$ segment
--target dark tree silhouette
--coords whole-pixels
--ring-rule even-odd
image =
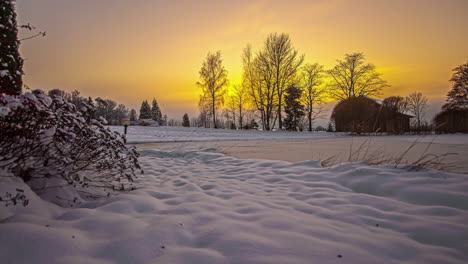
[[[15,0],[1,0],[0,3],[0,93],[4,93],[8,94],[17,95],[21,93],[23,82],[22,83],[23,67],[23,60],[20,55],[19,50],[20,42],[18,39],[18,29],[16,20],[15,5]]]
[[[284,121],[285,127],[288,130],[293,131],[297,131],[299,126],[300,120],[304,115],[304,107],[300,101],[302,90],[294,86],[290,86],[286,91],[285,102],[285,111],[287,116]]]
[[[434,119],[436,126],[436,131],[440,133],[452,133],[459,132],[468,133],[468,62],[453,69],[453,74],[450,80],[452,83],[452,88],[447,95],[447,102],[443,105],[442,110]]]
[[[405,98],[398,96],[390,96],[392,97],[388,97],[383,100],[382,105],[389,111],[395,113],[403,113],[406,111],[407,107],[407,102],[405,99]]]
[[[421,120],[423,119],[425,111],[427,107],[427,102],[428,100],[426,96],[425,96],[420,92],[414,92],[407,96],[405,100],[406,100],[407,108],[410,113],[413,114],[416,119],[417,130],[421,130]]]
[[[130,112],[129,117],[130,121],[137,121],[138,117],[137,118],[137,113],[135,109],[131,109]]]
[[[151,119],[152,119],[157,122],[158,122],[159,125],[163,125],[163,119],[162,115],[161,110],[156,100],[157,99],[153,99],[152,103],[151,112]]]
[[[213,54],[209,52],[199,72],[200,76],[200,81],[196,84],[201,87],[203,95],[204,101],[209,107],[211,110],[212,119],[214,128],[217,128],[216,117],[216,109],[224,103],[224,96],[226,92],[225,88],[228,84],[227,71],[224,67],[222,63],[221,55],[220,51]]]
[[[344,100],[352,97],[356,97],[361,95],[368,96],[380,95],[382,89],[389,86],[386,81],[381,78],[381,74],[377,73],[373,64],[364,64],[365,57],[363,53],[354,53],[352,54],[346,54],[344,60],[337,60],[338,64],[332,69],[328,71],[330,78],[331,76],[330,91],[330,95],[337,100]]]
[[[243,126],[244,113],[246,102],[247,93],[247,89],[242,85],[234,85],[233,90],[232,88],[233,96],[233,101],[237,112],[239,127],[241,130]]]
[[[140,110],[140,114],[139,119],[151,119],[152,117],[151,112],[151,108],[147,100],[143,101]]]
[[[190,121],[187,113],[186,112],[183,116],[182,122],[182,126],[185,127],[190,127]]]
[[[316,63],[314,64],[307,64],[303,67],[301,79],[301,84],[303,89],[302,100],[304,104],[307,115],[308,125],[308,131],[312,131],[312,124],[313,120],[317,118],[322,112],[322,107],[319,105],[322,104],[326,96],[326,90],[322,87],[325,71],[323,66]]]
[[[452,83],[452,89],[448,92],[447,97],[447,103],[443,107],[443,109],[468,109],[468,62],[460,65],[453,69],[453,74],[450,80]]]

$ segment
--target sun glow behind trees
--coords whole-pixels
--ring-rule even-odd
[[[442,101],[449,88],[450,69],[464,62],[468,56],[468,51],[459,43],[468,43],[468,36],[460,32],[465,32],[467,1],[354,1],[238,1],[234,4],[230,1],[204,1],[194,4],[189,1],[163,1],[85,0],[81,1],[29,0],[19,0],[17,7],[21,25],[30,22],[48,32],[48,36],[40,41],[26,42],[22,45],[22,54],[27,57],[25,83],[32,87],[47,90],[58,88],[68,91],[79,90],[86,96],[96,97],[104,94],[132,108],[138,108],[141,100],[155,96],[171,117],[180,117],[187,111],[191,116],[196,113],[199,89],[196,84],[201,59],[210,51],[222,50],[224,64],[229,73],[231,84],[240,84],[242,75],[242,62],[239,56],[247,43],[260,47],[269,33],[286,32],[292,37],[295,48],[306,55],[305,62],[310,63],[319,62],[329,69],[346,53],[364,52],[368,61],[374,63],[392,87],[383,91],[382,97],[409,93],[416,90]]]

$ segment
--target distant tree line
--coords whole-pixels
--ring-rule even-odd
[[[303,130],[314,131],[313,124],[316,119],[324,117],[323,105],[328,100],[336,100],[341,101],[362,96],[374,97],[381,95],[383,89],[389,86],[373,64],[366,62],[363,53],[345,54],[344,59],[338,60],[336,65],[328,70],[318,63],[305,63],[305,56],[293,47],[290,35],[274,33],[269,35],[260,49],[255,52],[250,44],[245,47],[242,54],[243,72],[241,83],[229,86],[227,71],[224,67],[220,52],[208,53],[199,72],[200,80],[197,84],[201,89],[199,104],[199,117],[193,120],[191,125],[216,128],[249,129],[257,126],[257,119],[262,130],[285,129],[294,131]],[[412,130],[421,130],[429,125],[424,120],[424,115],[427,108],[427,97],[418,91],[405,97],[392,97],[385,99],[385,107],[389,107],[398,112],[407,113],[414,116],[411,126]],[[398,110],[394,108],[392,104],[398,104]]]
[[[121,125],[123,120],[129,118],[129,111],[124,104],[120,104],[110,99],[103,99],[99,97],[94,99],[94,100],[90,97],[86,98],[86,97],[81,96],[79,91],[75,90],[70,93],[64,91],[59,89],[54,89],[49,90],[48,95],[53,98],[58,96],[62,97],[66,101],[75,105],[78,110],[82,109],[86,105],[91,105],[95,107],[92,114],[92,118],[97,119],[102,118],[106,120],[109,125]]]

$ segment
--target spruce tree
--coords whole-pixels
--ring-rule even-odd
[[[16,20],[15,5],[15,0],[1,0],[0,3],[0,93],[13,94],[20,94],[22,89],[23,61],[19,53],[19,48],[20,42],[18,39],[18,29]]]
[[[151,112],[151,119],[152,119],[160,124],[158,125],[163,125],[163,120],[161,111],[159,106],[156,100],[157,99],[153,99],[152,103]]]
[[[140,114],[139,119],[151,119],[152,117],[151,112],[151,108],[147,100],[143,101],[140,110]]]
[[[130,121],[137,121],[137,114],[135,109],[131,109],[129,116]]]
[[[186,112],[183,116],[182,125],[184,127],[190,127],[190,123],[189,118],[187,113]]]
[[[334,128],[332,122],[329,122],[328,125],[327,130],[325,131],[330,132],[334,132]]]
[[[443,109],[460,109],[464,110],[468,109],[468,62],[460,65],[451,71],[453,71],[452,79],[451,77],[450,81],[452,82],[452,89],[448,92],[447,97],[447,103],[443,105]]]
[[[286,91],[287,95],[285,97],[285,111],[287,115],[284,121],[285,129],[292,131],[296,131],[299,126],[300,117],[304,116],[304,106],[300,103],[301,93],[302,95],[302,90],[294,86],[290,86]]]

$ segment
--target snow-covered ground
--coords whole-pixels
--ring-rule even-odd
[[[144,172],[136,181],[137,190],[82,204],[77,208],[62,208],[40,199],[22,183],[12,179],[0,177],[0,195],[7,191],[15,193],[16,188],[25,189],[30,202],[28,206],[0,207],[0,263],[88,263],[92,264],[127,263],[202,263],[266,263],[462,263],[468,262],[468,176],[427,169],[413,170],[391,165],[369,166],[360,162],[345,163],[325,168],[317,161],[290,162],[270,159],[277,153],[281,157],[302,155],[304,161],[309,158],[300,148],[334,149],[339,152],[349,152],[342,145],[350,140],[356,145],[365,139],[325,133],[304,133],[241,131],[175,128],[129,127],[129,141],[134,143],[155,142],[180,142],[138,145]],[[466,135],[449,135],[421,139],[443,151],[467,144]],[[377,137],[373,140],[385,145],[411,144],[415,137]],[[246,153],[266,153],[265,159],[238,158],[227,150],[236,146]]]
[[[395,160],[402,156],[402,163],[412,164],[425,156],[429,159],[438,156],[442,164],[436,167],[449,172],[468,174],[468,134],[432,135],[423,136],[415,135],[379,136],[361,136],[353,137],[344,133],[308,132],[291,132],[283,131],[279,132],[259,131],[239,131],[233,130],[173,127],[149,127],[133,126],[128,128],[128,143],[138,143],[140,149],[151,148],[157,148],[167,150],[199,150],[207,148],[215,148],[229,155],[242,158],[256,158],[297,162],[311,160],[329,161],[332,156],[332,164],[350,161],[364,161],[382,159]],[[123,127],[110,127],[116,131],[123,132]]]
[[[29,192],[30,204],[24,208],[19,206],[0,209],[0,263],[172,263],[269,263],[466,263],[468,256],[468,187],[467,176],[430,170],[412,171],[385,166],[369,166],[359,163],[349,163],[327,168],[320,167],[317,162],[290,163],[281,161],[242,159],[224,155],[214,150],[168,152],[151,149],[142,150],[142,164],[146,174],[139,176],[136,190],[99,201],[94,201],[73,209],[63,209],[39,199]],[[10,188],[25,188],[24,184],[7,182],[3,179],[0,191]]]
[[[303,132],[303,133],[283,131],[277,132],[268,131],[246,130],[209,129],[205,128],[166,127],[134,126],[129,126],[127,133],[127,142],[131,144],[173,142],[195,142],[218,141],[241,140],[287,139],[294,138],[298,139],[319,138],[338,136],[336,133],[328,133],[324,132],[316,133],[311,133]],[[109,126],[112,130],[123,134],[123,126]]]

